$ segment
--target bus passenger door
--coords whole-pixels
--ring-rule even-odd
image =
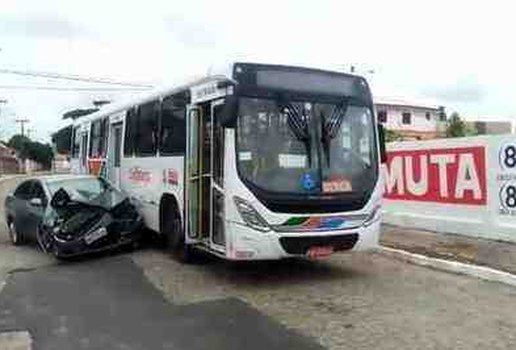
[[[200,237],[201,200],[200,196],[201,180],[201,170],[200,147],[201,134],[200,125],[202,125],[202,109],[196,106],[189,110],[186,126],[187,130],[187,146],[185,170],[186,178],[185,184],[186,188],[185,205],[186,228],[185,243],[197,242]]]
[[[222,108],[224,100],[217,100],[212,102],[204,103],[190,110],[187,125],[188,134],[187,143],[187,197],[187,242],[204,242],[212,248],[223,252],[225,243],[223,232],[224,223],[223,212],[224,195],[223,190],[223,158],[224,150],[223,129],[217,119],[216,115]]]
[[[211,107],[211,139],[211,168],[210,211],[211,215],[210,220],[210,239],[213,248],[225,251],[224,212],[224,150],[225,146],[224,133],[224,129],[221,123],[221,114],[224,103],[224,99],[220,99],[212,102]]]
[[[116,123],[110,124],[109,139],[108,167],[107,172],[108,179],[115,187],[120,188],[120,182],[121,172],[120,168],[121,162],[121,155],[122,147],[121,149],[122,137],[122,122],[118,122]]]

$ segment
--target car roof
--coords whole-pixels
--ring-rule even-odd
[[[95,179],[98,177],[91,175],[86,175],[64,174],[60,174],[58,175],[46,175],[34,177],[32,177],[28,180],[39,180],[46,183],[49,183],[61,181],[79,179]]]

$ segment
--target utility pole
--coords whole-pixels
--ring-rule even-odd
[[[0,124],[2,124],[1,115],[2,107],[1,109],[2,105],[8,104],[6,103],[9,102],[5,99],[0,99]],[[3,132],[0,132],[0,137],[4,137]],[[1,48],[0,50],[1,52]]]
[[[21,135],[24,136],[25,132],[24,134],[25,128],[25,124],[30,122],[31,121],[27,118],[19,118],[21,119],[16,119],[16,123],[19,123],[21,127]]]
[[[8,101],[5,99],[0,99],[0,117],[1,115],[1,105],[7,104]]]

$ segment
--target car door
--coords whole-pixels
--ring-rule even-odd
[[[28,180],[21,183],[16,189],[13,195],[14,199],[12,201],[12,207],[14,223],[18,232],[27,236],[29,229],[28,219],[29,215],[29,201],[32,194],[32,188],[34,181],[32,180]]]
[[[28,202],[27,219],[27,233],[29,237],[35,238],[38,227],[42,220],[45,213],[45,210],[48,203],[48,200],[43,187],[41,181],[37,180],[33,182],[30,198]],[[38,199],[41,201],[39,203],[35,203],[34,199]]]

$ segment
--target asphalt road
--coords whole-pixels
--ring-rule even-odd
[[[332,349],[512,349],[516,347],[516,289],[503,285],[419,267],[373,254],[337,255],[327,260],[312,262],[297,260],[268,263],[230,264],[214,259],[207,259],[196,265],[181,265],[157,249],[147,248],[134,252],[111,255],[70,264],[60,264],[27,247],[16,248],[8,245],[5,228],[0,222],[0,280],[7,281],[0,293],[0,330],[28,331],[33,339],[35,349],[105,348],[120,349],[211,349],[316,348],[320,345]]]
[[[181,306],[167,302],[158,291],[145,278],[128,256],[118,256],[15,273],[11,278],[0,296],[0,330],[22,329],[30,331],[36,349],[144,349],[247,349],[251,350],[270,349],[321,349],[315,342],[290,330],[236,298],[228,298]]]
[[[133,258],[144,270],[150,281],[160,289],[168,299],[177,303],[187,304],[227,297],[236,297],[287,326],[315,339],[323,346],[334,349],[516,349],[516,289],[500,284],[481,281],[470,277],[451,274],[408,264],[373,254],[337,255],[327,260],[317,262],[291,261],[265,264],[231,265],[216,261],[194,266],[182,266],[170,259],[164,259],[161,253],[150,251],[141,251],[134,254]]]

